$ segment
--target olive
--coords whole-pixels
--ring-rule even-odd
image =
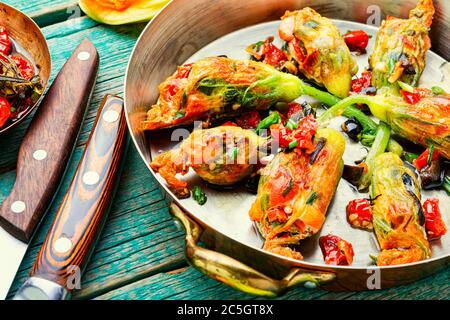
[[[260,180],[260,176],[261,175],[257,174],[252,176],[246,181],[245,186],[246,190],[251,193],[253,194],[257,194],[259,181]]]
[[[344,122],[341,127],[343,131],[344,132],[353,140],[355,141],[359,141],[361,132],[362,132],[363,128],[362,126],[356,118],[352,117]]]
[[[308,102],[305,101],[301,103],[302,109],[302,113],[303,111],[304,116],[313,115],[315,117],[316,117],[316,113],[315,111]]]

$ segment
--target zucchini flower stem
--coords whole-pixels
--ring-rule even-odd
[[[380,154],[384,153],[388,145],[390,138],[390,127],[386,124],[384,122],[380,122],[378,126],[375,139],[371,148],[366,158],[365,163],[367,166],[367,170],[362,176],[360,180],[359,186],[359,190],[364,190],[369,187],[372,176],[375,159]]]
[[[349,118],[353,117],[360,122],[363,127],[364,131],[371,131],[376,132],[378,125],[374,121],[363,112],[359,109],[353,106],[348,106],[343,113],[345,117]],[[390,139],[387,148],[387,150],[396,154],[401,157],[403,153],[403,148],[398,142],[391,138]]]
[[[332,118],[341,114],[348,118],[355,117],[362,125],[365,131],[376,131],[378,125],[369,117],[360,110],[352,105],[354,104],[363,103],[370,105],[373,100],[368,96],[359,95],[350,97],[342,100],[328,93],[319,90],[305,84],[303,90],[307,94],[332,107],[320,116],[319,123],[325,123]],[[400,156],[403,154],[403,147],[398,142],[391,138],[388,145],[388,150]]]

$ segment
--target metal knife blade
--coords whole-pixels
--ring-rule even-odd
[[[17,165],[16,181],[11,192],[0,207],[0,299],[5,299],[33,235],[38,225],[51,203],[58,188],[77,140],[91,94],[93,90],[98,69],[99,58],[96,49],[89,40],[85,39],[74,51],[57,76],[44,98],[29,127],[20,147]]]

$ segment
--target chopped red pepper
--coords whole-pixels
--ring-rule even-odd
[[[9,118],[11,114],[11,106],[7,99],[3,97],[0,97],[0,127],[1,129]]]
[[[292,130],[286,127],[281,123],[271,126],[270,130],[273,137],[275,141],[277,141],[280,147],[283,148],[293,147],[291,143],[294,143],[297,149],[306,149],[307,152],[313,150],[314,146],[312,141],[313,137],[317,130],[318,126],[316,119],[312,115],[308,115],[300,120],[296,129]]]
[[[423,205],[424,212],[425,218],[425,226],[429,240],[439,239],[442,236],[446,234],[447,230],[446,226],[442,218],[439,206],[439,199],[435,198],[430,198],[425,201]]]
[[[0,52],[5,55],[9,55],[10,54],[12,50],[12,46],[8,33],[7,29],[3,26],[0,25]]]
[[[258,112],[256,111],[251,111],[249,112],[243,113],[240,117],[236,119],[237,125],[242,128],[245,129],[254,129],[257,127],[261,120],[261,118]]]
[[[350,51],[358,52],[362,53],[366,51],[365,50],[367,46],[369,41],[369,37],[367,33],[362,30],[357,30],[348,32],[344,35],[344,39]]]
[[[179,66],[177,72],[176,78],[179,79],[189,78],[188,77],[192,68],[192,63],[188,64],[186,64],[182,66]]]
[[[294,37],[295,38],[288,43],[289,52],[298,62],[302,62],[304,61],[306,57],[306,53],[303,52],[301,46],[300,48],[300,43],[298,39]]]
[[[277,222],[284,223],[288,220],[288,216],[284,210],[280,208],[272,208],[268,210],[267,215],[269,222]]]
[[[407,103],[413,105],[420,101],[421,97],[420,93],[415,90],[412,93],[408,91],[401,89],[400,91]]]
[[[352,245],[348,242],[337,236],[329,234],[330,235],[323,236],[319,238],[319,242],[324,258],[325,263],[331,265],[351,265],[354,257],[354,253]]]
[[[303,109],[301,105],[295,102],[292,102],[288,104],[287,119],[291,118],[294,114],[301,113]]]
[[[427,148],[417,159],[413,160],[413,164],[419,171],[428,165],[429,152],[429,148]],[[432,161],[436,161],[439,160],[439,154],[437,151],[433,150],[433,153],[431,159]]]
[[[372,218],[372,210],[370,201],[366,199],[356,199],[349,202],[346,208],[347,219],[350,224],[354,227],[372,230],[373,229]]]
[[[363,71],[360,77],[352,80],[351,92],[354,93],[359,93],[364,89],[371,87],[372,73],[371,71]]]
[[[32,78],[35,75],[34,68],[31,62],[27,60],[27,59],[20,55],[11,55],[10,57],[16,64],[23,77],[23,78],[28,80]]]
[[[234,122],[230,121],[227,121],[221,125],[224,126],[232,126],[236,127],[238,125]]]
[[[272,66],[277,66],[281,64],[279,63],[286,61],[287,59],[286,54],[278,48],[271,42],[269,41],[265,41],[263,45],[262,54],[264,58],[263,62]]]

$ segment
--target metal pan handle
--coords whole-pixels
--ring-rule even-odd
[[[284,293],[295,286],[303,285],[308,288],[315,288],[320,285],[331,281],[335,279],[336,275],[328,272],[306,272],[298,268],[292,269],[290,273],[284,278],[280,280],[273,279],[250,267],[224,254],[201,247],[197,245],[203,232],[202,228],[185,214],[180,207],[173,203],[169,206],[171,214],[181,222],[186,231],[186,258],[190,265],[191,265],[204,274],[233,288],[249,294],[266,297],[275,297]]]

